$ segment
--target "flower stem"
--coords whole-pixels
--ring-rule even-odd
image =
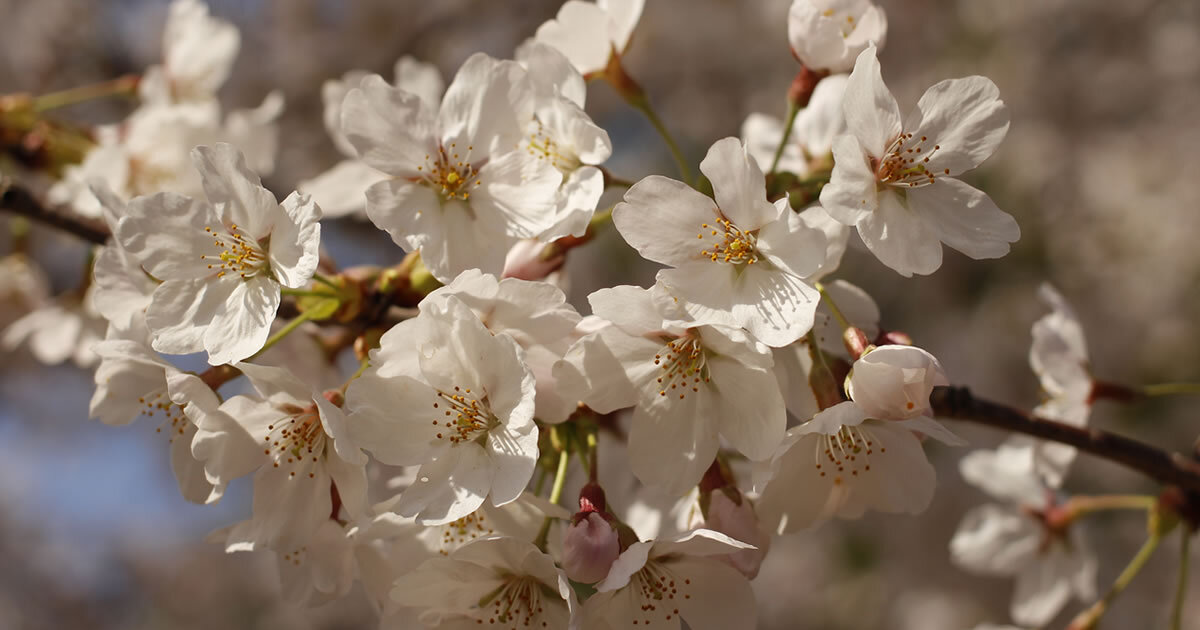
[[[319,273],[313,273],[313,279],[320,283],[324,284],[338,292],[340,294],[344,289],[344,288],[331,279]]]
[[[339,295],[317,290],[301,289],[295,289],[284,287],[280,288],[281,294],[297,297],[322,297],[337,298]]]
[[[1188,578],[1189,558],[1189,543],[1194,531],[1189,527],[1181,527],[1181,551],[1178,577],[1169,630],[1181,630],[1181,624],[1183,608]]]
[[[559,455],[559,459],[549,499],[551,503],[558,504],[562,494],[566,479],[570,455],[569,449],[564,448]],[[545,551],[550,527],[554,520],[554,517],[547,516],[544,520],[542,526],[535,539],[534,544],[540,549]]]
[[[1100,496],[1075,496],[1069,499],[1065,507],[1074,519],[1094,512],[1110,510],[1150,510],[1155,508],[1157,498],[1147,495],[1102,495]]]
[[[310,311],[306,311],[289,322],[266,341],[262,348],[250,358],[258,357],[272,347],[300,326],[311,318]]]
[[[783,132],[776,150],[773,156],[768,175],[775,173],[782,156],[784,152],[794,126],[795,121],[801,109],[798,104],[789,99],[785,124]]]
[[[816,282],[815,287],[829,307],[834,317],[838,322],[840,326],[843,330],[850,328],[851,324],[828,293],[824,285]]]
[[[586,438],[588,469],[588,478],[590,483],[598,483],[598,473],[597,450],[598,439],[597,428],[593,427],[589,431]]]
[[[140,78],[136,75],[127,75],[112,80],[68,89],[39,96],[34,99],[32,104],[34,111],[39,112],[80,103],[99,98],[135,93]]]
[[[1153,532],[1135,556],[1117,578],[1103,597],[1092,606],[1078,615],[1068,626],[1068,630],[1089,630],[1095,627],[1113,600],[1120,595],[1141,570],[1157,548],[1161,540],[1161,535]]]
[[[623,94],[626,98],[626,102],[634,108],[643,113],[662,138],[670,151],[676,163],[684,182],[690,186],[693,182],[693,176],[687,161],[679,147],[651,105],[648,98],[643,92],[635,96]]]
[[[1140,391],[1147,396],[1160,396],[1188,394],[1200,394],[1200,383],[1164,383],[1143,386]]]

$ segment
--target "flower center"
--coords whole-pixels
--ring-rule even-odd
[[[565,176],[577,170],[583,164],[572,149],[559,143],[546,131],[542,122],[534,119],[534,127],[529,137],[527,149],[529,154],[539,160],[547,161]]]
[[[138,402],[145,407],[141,414],[151,419],[161,412],[164,416],[162,422],[156,429],[156,433],[163,433],[165,429],[169,442],[173,442],[176,436],[184,434],[189,424],[181,406],[174,404],[170,399],[165,389],[159,389],[138,398]]]
[[[843,38],[847,38],[854,31],[857,26],[858,17],[851,13],[847,12],[843,18],[840,13],[832,9],[827,9],[822,12],[823,17],[831,18],[840,24],[840,31]]]
[[[465,544],[479,538],[494,535],[494,529],[485,523],[485,518],[481,510],[446,524],[442,528],[439,553],[444,556]]]
[[[512,629],[535,627],[549,627],[544,606],[551,602],[543,602],[543,584],[531,576],[523,576],[511,575],[494,591],[482,599],[479,604],[481,614],[488,616],[487,621],[489,625],[500,624]],[[484,621],[481,616],[477,620],[481,625]]]
[[[207,269],[216,269],[218,278],[224,277],[228,273],[238,273],[244,280],[256,275],[268,267],[268,260],[258,242],[242,233],[236,224],[232,224],[227,231],[217,231],[205,226],[205,232],[213,237],[215,246],[221,253],[214,255],[201,255],[201,259],[207,261]]]
[[[432,423],[436,430],[435,438],[439,440],[448,440],[452,445],[485,437],[490,429],[500,423],[484,401],[470,396],[472,389],[455,386],[454,393],[438,391],[437,395],[440,401],[432,403],[435,409],[444,409],[444,417],[442,421],[435,419]]]
[[[289,477],[297,477],[297,471],[311,479],[315,477],[314,468],[325,454],[326,436],[315,403],[303,408],[293,405],[283,405],[278,409],[287,415],[279,421],[267,426],[267,433],[264,438],[264,454],[271,458],[274,469],[284,466],[290,467]]]
[[[669,340],[666,345],[654,358],[654,364],[660,366],[665,373],[656,379],[661,397],[666,397],[669,391],[673,394],[678,390],[679,399],[685,398],[687,391],[698,392],[701,382],[709,383],[711,379],[706,364],[706,358],[703,347],[698,337],[690,336]]]
[[[814,467],[820,477],[826,477],[828,473],[833,475],[833,483],[840,486],[847,480],[859,477],[860,472],[866,473],[871,471],[869,456],[874,453],[877,442],[867,428],[860,426],[843,426],[835,434],[820,436],[824,438],[817,441],[814,456]],[[879,446],[879,453],[886,453],[886,447]]]
[[[698,240],[705,240],[706,236],[711,239],[700,253],[714,262],[737,264],[755,264],[758,260],[758,253],[756,247],[756,238],[754,234],[742,230],[725,218],[718,216],[713,223],[701,223],[701,231],[697,236]]]
[[[669,622],[677,617],[681,613],[674,600],[681,599],[690,599],[690,579],[678,579],[666,564],[657,560],[648,560],[644,567],[631,578],[629,587],[640,602],[638,609],[634,611],[635,616],[631,624],[637,626],[642,625],[649,626],[655,618]],[[636,616],[639,611],[644,616],[640,619]]]
[[[937,177],[927,166],[931,158],[940,149],[940,145],[928,146],[928,139],[925,135],[915,140],[913,133],[901,133],[890,145],[882,159],[872,159],[878,183],[899,186],[916,187],[935,183]],[[949,169],[944,169],[944,174],[949,175]]]
[[[438,191],[443,200],[468,200],[471,192],[481,184],[477,166],[469,162],[474,146],[468,146],[464,154],[459,151],[456,143],[451,143],[448,148],[439,144],[437,155],[425,154],[425,165],[417,167],[424,175],[424,181],[432,188]]]

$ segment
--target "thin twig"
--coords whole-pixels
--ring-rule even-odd
[[[111,235],[106,225],[101,220],[84,217],[68,209],[43,205],[26,190],[20,186],[8,185],[0,179],[0,209],[20,215],[69,233],[89,242],[102,245],[108,242]]]
[[[938,417],[974,422],[1073,446],[1081,451],[1120,463],[1165,484],[1173,484],[1193,494],[1200,494],[1200,462],[1182,454],[1169,452],[1126,437],[1098,429],[1077,427],[1030,415],[1008,406],[974,397],[966,386],[935,387],[930,402]]]

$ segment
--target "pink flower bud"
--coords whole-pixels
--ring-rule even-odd
[[[577,582],[590,584],[600,581],[606,577],[612,564],[620,554],[617,531],[597,512],[588,512],[585,517],[577,520],[568,528],[563,540],[563,568],[569,578]]]
[[[705,527],[725,534],[735,539],[755,546],[757,549],[743,549],[721,558],[751,580],[756,576],[768,550],[771,537],[761,529],[759,520],[749,500],[743,497],[740,505],[736,503],[723,491],[714,491],[711,495]]]
[[[546,256],[548,246],[532,239],[517,241],[507,253],[502,277],[510,277],[532,281],[542,280],[562,266],[565,259],[565,254],[551,252],[550,256]]]

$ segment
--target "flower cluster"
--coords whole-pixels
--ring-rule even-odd
[[[1000,258],[1019,237],[1018,225],[982,191],[959,179],[993,154],[1008,130],[1008,113],[993,82],[978,76],[937,82],[905,117],[883,80],[878,53],[888,30],[884,10],[867,0],[794,0],[788,18],[790,49],[813,88],[787,122],[754,113],[736,137],[716,140],[699,163],[701,182],[654,175],[626,183],[605,170],[614,142],[586,111],[587,80],[604,77],[634,106],[648,110],[648,98],[622,69],[644,2],[569,0],[506,60],[477,52],[446,83],[434,66],[404,56],[390,79],[356,70],[323,85],[325,127],[344,159],[280,201],[259,179],[274,165],[276,96],[255,111],[222,114],[215,98],[238,49],[239,32],[196,0],[174,0],[166,27],[163,62],[141,77],[139,108],[124,122],[97,131],[98,144],[51,189],[50,199],[104,220],[113,236],[97,253],[86,290],[51,303],[33,279],[19,287],[39,309],[7,327],[5,345],[28,341],[38,359],[98,364],[90,415],[110,425],[156,416],[183,496],[196,503],[216,503],[235,478],[254,477],[250,517],[210,535],[228,551],[273,553],[287,598],[311,606],[342,596],[360,581],[388,626],[610,628],[637,625],[722,629],[754,627],[757,606],[750,586],[776,537],[872,512],[920,514],[935,500],[936,477],[925,444],[966,444],[938,421],[930,395],[951,382],[943,363],[900,331],[883,329],[881,311],[867,292],[835,276],[854,232],[891,275],[931,274],[942,265],[944,243],[974,259]],[[972,509],[949,545],[956,562],[969,570],[1017,577],[1012,619],[1044,626],[1071,597],[1093,598],[1096,567],[1061,488],[1075,449],[1015,436],[995,450],[973,452],[960,463],[963,476],[1002,502]],[[1034,413],[1076,427],[1085,425],[1095,392],[1081,328],[1062,296],[1047,286],[1042,293],[1054,312],[1034,324],[1031,362],[1048,398]],[[592,291],[584,314],[566,299],[563,258],[610,224],[636,255],[662,266],[650,287],[619,285]],[[323,222],[343,217],[368,220],[404,251],[386,265],[341,269],[319,249]],[[200,353],[211,367],[198,374],[184,370],[174,356]],[[579,489],[577,512],[559,507],[567,486]],[[344,375],[335,366],[352,351],[360,369]],[[611,209],[600,207],[603,194],[626,188]],[[224,386],[242,375],[250,386],[233,395]]]

